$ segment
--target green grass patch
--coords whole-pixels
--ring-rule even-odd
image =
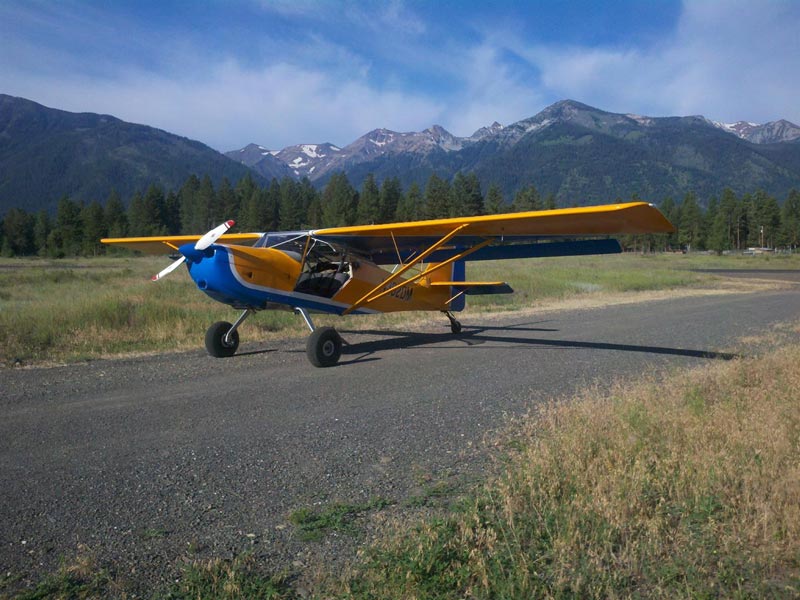
[[[203,561],[192,561],[184,564],[179,580],[165,593],[155,596],[167,600],[237,600],[241,599],[286,600],[298,597],[292,591],[285,576],[267,575],[261,572],[255,559],[249,555],[243,555],[230,560],[215,559]]]
[[[17,600],[90,600],[100,598],[116,597],[122,589],[106,568],[102,568],[97,564],[93,555],[86,547],[80,546],[77,555],[70,561],[64,560],[56,573],[47,576],[32,589],[21,591],[13,596],[9,596],[4,593],[0,593],[0,598],[13,598]],[[0,590],[12,586],[16,583],[15,579],[4,575]]]
[[[289,517],[290,522],[296,526],[302,539],[306,541],[318,540],[331,532],[337,532],[349,535],[357,535],[359,530],[356,525],[356,519],[363,514],[390,506],[394,503],[386,499],[376,498],[364,503],[358,504],[334,503],[326,507],[316,509],[302,508],[295,510]]]

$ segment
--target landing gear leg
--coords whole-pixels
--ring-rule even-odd
[[[451,331],[453,334],[457,334],[461,333],[462,328],[461,323],[457,320],[455,318],[450,311],[443,311],[448,318],[450,322],[451,327]]]
[[[312,333],[315,331],[315,327],[307,310],[303,308],[296,307],[294,309],[296,313],[301,315],[307,325]]]

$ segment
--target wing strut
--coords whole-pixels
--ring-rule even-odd
[[[409,263],[376,286],[347,309],[341,314],[346,315],[362,306],[385,296],[398,289],[411,284],[432,273],[459,260],[491,243],[493,239],[489,238],[478,244],[451,257],[427,270],[399,283],[392,285],[403,274],[418,264],[457,234],[462,228],[469,226],[465,224],[452,231],[430,247]],[[375,293],[382,289],[379,293]]]

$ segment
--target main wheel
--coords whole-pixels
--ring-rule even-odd
[[[462,327],[459,321],[458,321],[454,319],[451,322],[451,332],[454,334],[460,334],[462,330]]]
[[[325,327],[316,328],[307,340],[307,357],[312,364],[317,367],[327,367],[334,366],[338,362],[341,355],[342,345],[342,339],[333,327]]]
[[[226,342],[225,337],[233,325],[227,322],[221,321],[211,325],[207,331],[205,337],[205,344],[209,355],[219,358],[233,356],[238,348],[239,344],[239,338],[238,331],[234,331],[229,337],[230,342]]]

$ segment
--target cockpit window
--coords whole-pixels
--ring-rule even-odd
[[[308,294],[330,298],[352,277],[351,260],[346,252],[325,241],[308,236],[308,232],[281,232],[264,234],[254,245],[255,247],[272,248],[282,251],[303,261],[302,271],[295,286],[295,291]]]

